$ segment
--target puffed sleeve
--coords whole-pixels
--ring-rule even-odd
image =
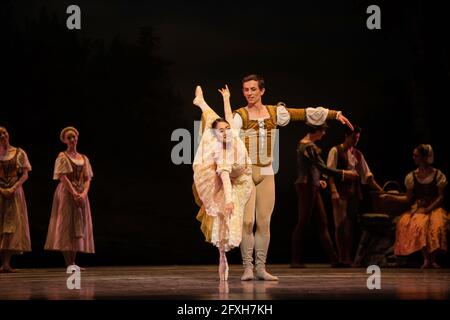
[[[290,122],[291,116],[289,112],[286,108],[284,104],[285,103],[279,103],[277,106],[277,125],[280,126],[285,126]]]
[[[337,168],[338,156],[337,148],[335,147],[333,147],[329,152],[327,160],[327,166],[331,168],[335,169]]]
[[[233,129],[238,130],[240,130],[241,129],[243,125],[243,121],[241,116],[236,112],[233,117]]]
[[[62,177],[60,176],[73,172],[73,169],[68,158],[63,154],[65,153],[60,153],[57,158],[55,162],[54,173],[53,178],[54,180],[58,180]]]
[[[440,188],[446,187],[447,183],[447,180],[445,175],[439,170],[438,169],[437,178],[436,176],[437,182],[437,186]]]
[[[316,107],[318,108],[307,108],[306,111],[306,117],[308,122],[314,125],[322,125],[327,119],[329,110],[325,108],[321,107]]]
[[[85,178],[89,179],[90,181],[93,177],[93,172],[91,164],[88,158],[89,157],[83,156],[86,162],[85,171]]]
[[[17,161],[19,168],[26,169],[29,171],[33,170],[32,169],[32,168],[27,155],[25,151],[21,149],[19,149],[19,153],[17,157]]]
[[[415,173],[411,172],[405,177],[404,185],[405,184],[406,189],[408,189],[409,190],[414,188],[414,174]]]
[[[373,176],[373,174],[370,169],[363,155],[361,153],[360,162],[357,167],[359,169],[357,170],[362,182],[362,184],[367,184],[369,179],[369,178]]]

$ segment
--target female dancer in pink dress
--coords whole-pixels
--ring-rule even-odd
[[[26,203],[22,185],[28,178],[28,172],[32,169],[27,156],[24,150],[14,147],[9,144],[9,134],[5,127],[0,126],[0,258],[2,265],[0,269],[0,273],[14,272],[10,265],[12,255],[21,253],[27,251],[31,251],[28,217]]]
[[[67,145],[67,150],[59,154],[55,162],[54,179],[60,181],[55,192],[45,248],[47,250],[61,251],[64,257],[66,266],[75,265],[76,252],[91,253],[95,252],[93,236],[93,231],[90,206],[88,198],[88,193],[93,173],[89,160],[86,156],[77,152],[77,145],[79,134],[77,130],[73,127],[67,127],[62,130],[60,137],[61,141]]]
[[[228,277],[228,265],[226,257],[226,252],[240,245],[242,237],[242,229],[244,208],[250,196],[253,185],[251,174],[251,163],[245,146],[239,137],[238,132],[233,132],[232,125],[232,113],[229,99],[230,95],[228,88],[219,90],[223,96],[225,113],[225,119],[221,118],[206,104],[200,86],[196,90],[196,96],[193,103],[202,109],[202,117],[204,128],[200,144],[195,157],[193,166],[195,187],[201,207],[197,218],[201,223],[201,228],[207,241],[218,247],[220,256],[219,277],[221,281],[226,281]]]

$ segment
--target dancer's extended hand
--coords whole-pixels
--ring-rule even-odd
[[[355,172],[350,170],[344,170],[344,180],[346,180],[353,181],[358,179],[359,177],[358,173]]]
[[[354,128],[350,121],[341,113],[340,112],[337,118],[337,120],[339,120],[342,124],[347,125],[353,132]]]
[[[225,85],[225,88],[219,89],[217,90],[222,94],[223,98],[230,98],[231,94],[227,85]]]
[[[84,193],[78,193],[78,192],[73,195],[74,197],[74,199],[77,205],[80,207],[82,206],[84,200],[82,194]]]
[[[332,201],[338,201],[340,198],[340,196],[338,192],[337,191],[333,191],[331,195]]]
[[[391,199],[390,195],[385,193],[386,194],[382,194],[378,197],[382,200],[391,200]]]

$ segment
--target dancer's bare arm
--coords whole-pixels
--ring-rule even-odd
[[[412,201],[413,196],[412,189],[407,189],[406,195],[385,194],[380,195],[380,199],[384,200],[388,200],[396,202],[405,203],[411,203]]]
[[[222,94],[224,106],[224,112],[225,118],[229,124],[232,129],[233,129],[233,116],[231,108],[230,97],[231,95],[229,89],[227,85],[224,86],[226,87],[218,90],[221,94]]]

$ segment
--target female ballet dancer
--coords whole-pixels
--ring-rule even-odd
[[[422,144],[413,149],[413,159],[418,168],[410,173],[405,177],[405,184],[407,191],[405,196],[385,194],[381,198],[396,201],[408,202],[412,207],[401,216],[397,223],[396,230],[396,237],[394,253],[399,256],[406,256],[421,250],[423,255],[424,260],[422,268],[441,268],[436,261],[437,253],[447,251],[447,239],[446,235],[447,221],[446,212],[443,207],[445,191],[447,180],[445,175],[438,169],[433,167],[434,155],[431,145],[426,145]]]
[[[230,92],[227,86],[219,91],[222,95],[224,103],[225,119],[219,117],[206,103],[200,86],[197,86],[193,103],[201,108],[204,131],[193,163],[195,189],[202,206],[196,218],[201,222],[201,229],[207,241],[218,247],[220,259],[219,270],[219,281],[226,281],[228,277],[228,265],[226,257],[226,252],[240,245],[242,237],[242,229],[244,208],[250,196],[253,185],[251,174],[251,163],[245,146],[238,136],[238,132],[233,131],[232,122],[232,115],[230,103]]]
[[[19,148],[11,146],[9,142],[9,133],[5,127],[0,126],[0,257],[2,264],[0,269],[0,273],[5,273],[16,272],[10,267],[10,262],[12,255],[22,253],[27,251],[31,251],[31,247],[28,218],[27,207],[22,185],[28,178],[28,172],[31,171],[31,166],[25,151]]]
[[[95,253],[93,235],[93,231],[90,206],[88,197],[88,193],[93,175],[93,172],[89,160],[86,156],[77,152],[77,145],[79,134],[78,130],[73,127],[66,127],[61,132],[60,137],[61,141],[67,145],[66,151],[60,153],[56,159],[53,178],[60,181],[55,192],[45,248],[47,250],[61,251],[64,257],[66,266],[75,265],[75,261],[77,252],[90,253]]]

